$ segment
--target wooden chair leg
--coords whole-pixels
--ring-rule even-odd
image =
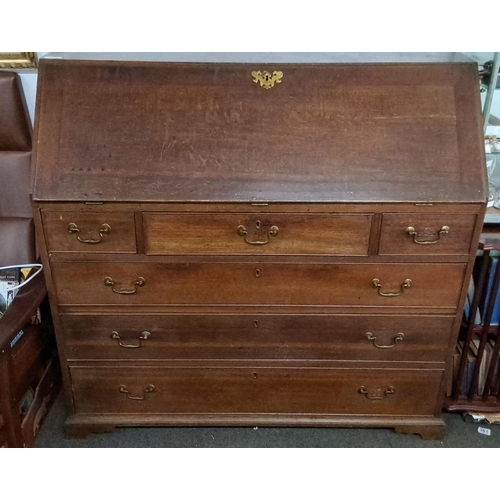
[[[18,412],[16,410],[12,405],[12,401],[9,377],[9,371],[10,357],[8,352],[2,352],[0,355],[0,409],[4,421],[5,431],[7,435],[7,442],[9,447],[23,447],[21,423]]]

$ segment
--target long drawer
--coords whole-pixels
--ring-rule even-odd
[[[256,359],[280,359],[410,361],[444,362],[454,317],[449,316],[295,315],[213,315],[60,315],[60,321],[63,327],[66,358],[70,360],[100,360],[227,359],[247,360]]]
[[[189,305],[289,305],[364,306],[457,307],[465,269],[465,264],[350,264],[216,263],[129,263],[107,262],[54,262],[52,266],[53,277],[60,305]]]
[[[143,214],[146,255],[196,254],[244,254],[289,255],[296,254],[315,255],[367,255],[372,215],[305,214],[253,213],[217,214],[219,213],[189,214],[147,213]]]
[[[159,368],[133,367],[125,368],[73,367],[70,372],[76,413],[120,414],[149,414],[154,413],[177,414],[187,413],[192,414],[303,414],[434,415],[442,374],[442,370],[417,370],[310,368]]]

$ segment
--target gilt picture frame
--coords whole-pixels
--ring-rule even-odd
[[[0,52],[0,70],[6,69],[21,70],[30,70],[38,68],[38,58],[36,52]]]

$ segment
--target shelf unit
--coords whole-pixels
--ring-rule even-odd
[[[459,344],[463,348],[457,364],[453,373],[453,388],[451,396],[445,401],[445,409],[452,411],[500,412],[500,392],[499,367],[500,345],[500,325],[492,325],[491,321],[500,286],[500,265],[493,271],[490,256],[500,252],[500,230],[491,228],[485,230],[481,238],[474,276],[474,292],[470,306],[469,314],[464,318],[459,336]],[[479,309],[481,313],[481,324],[474,324]],[[492,350],[488,360],[486,354],[488,343]],[[480,373],[485,373],[484,381],[480,381]],[[468,371],[467,367],[470,359],[472,371]],[[487,295],[488,287],[492,282],[491,292]],[[474,352],[471,346],[475,343],[477,348]],[[484,388],[479,386],[484,384]]]

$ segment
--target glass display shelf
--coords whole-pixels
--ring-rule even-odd
[[[492,59],[482,62],[483,70],[479,72],[482,76],[480,88],[484,120],[485,150],[486,166],[488,177],[488,207],[485,219],[485,225],[500,224],[500,80],[498,80],[498,74],[500,61],[500,57],[499,53],[494,53]]]

